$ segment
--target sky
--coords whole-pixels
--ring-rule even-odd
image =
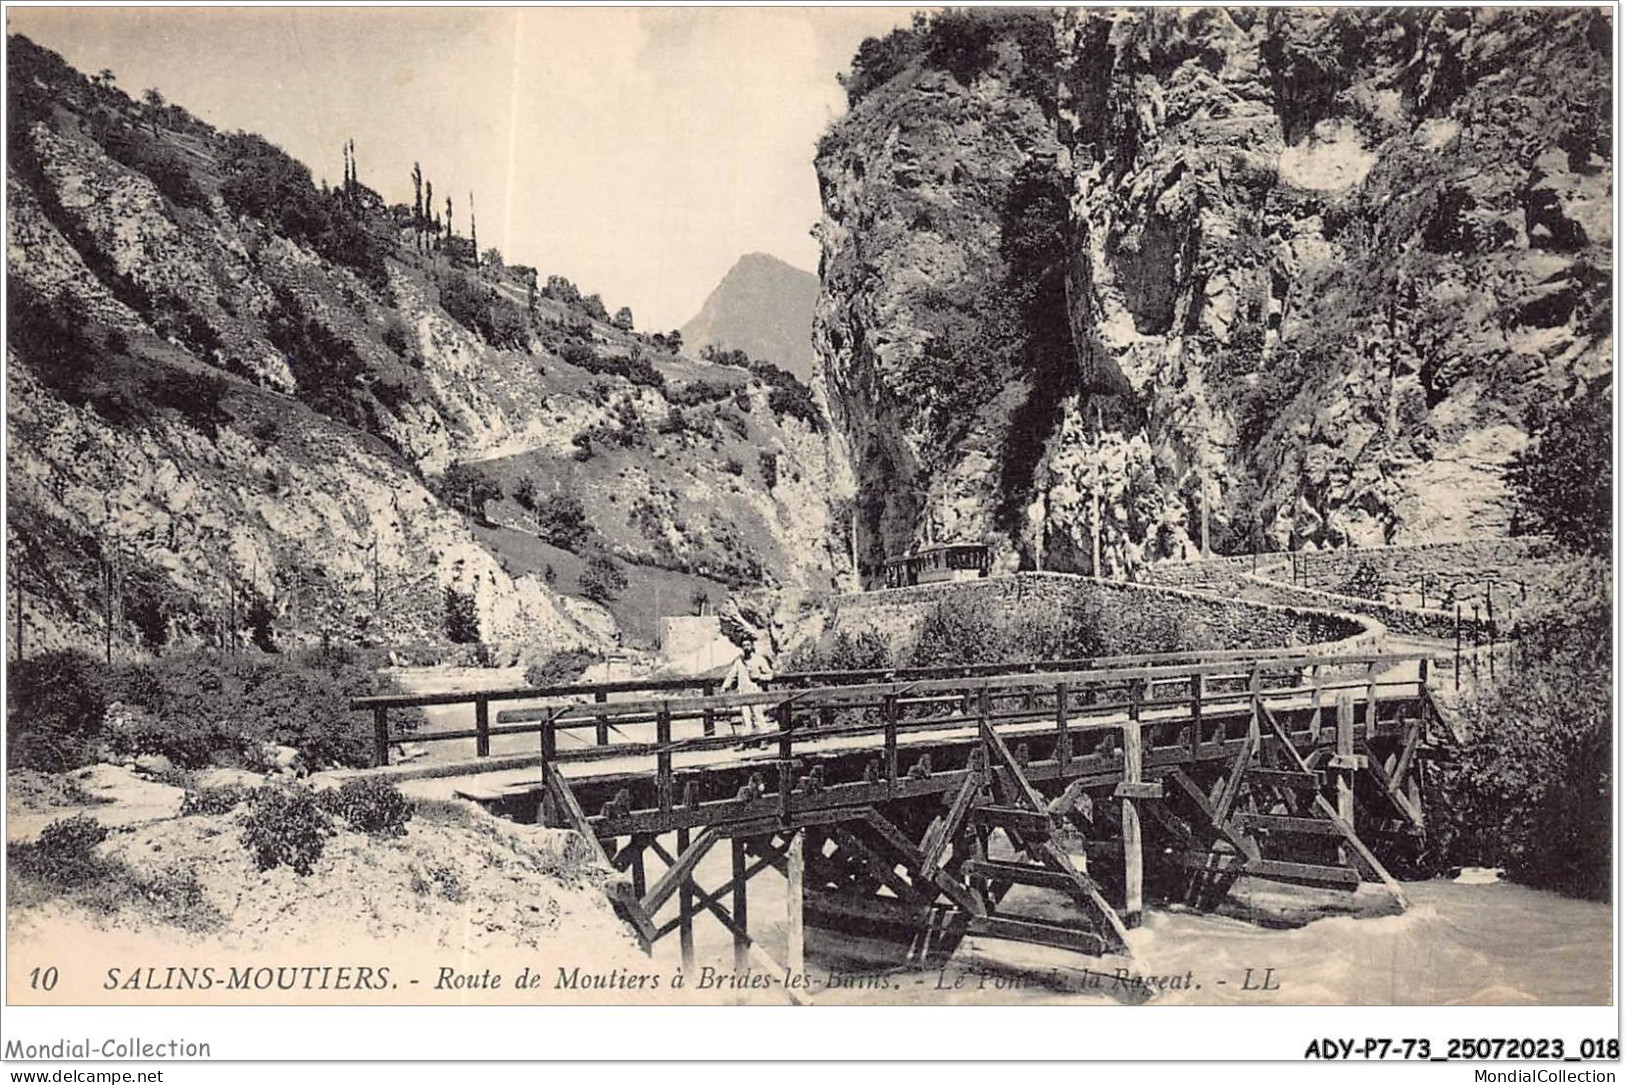
[[[819,249],[808,233],[821,214],[812,160],[818,138],[846,106],[837,78],[863,39],[909,22],[907,8],[192,8],[8,8],[8,31],[26,34],[88,73],[111,68],[119,86],[136,98],[150,86],[218,128],[261,133],[333,183],[342,177],[342,144],[355,139],[361,180],[393,202],[411,202],[411,163],[420,162],[441,206],[452,195],[457,233],[467,236],[469,194],[473,192],[481,247],[498,246],[507,260],[568,277],[615,309],[630,304],[642,330],[672,329],[688,321],[739,256],[764,251],[806,270],[816,270]]]

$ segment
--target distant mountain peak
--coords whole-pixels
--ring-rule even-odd
[[[692,350],[712,345],[744,351],[752,357],[781,366],[803,380],[810,380],[813,370],[812,319],[819,288],[818,277],[772,255],[758,251],[741,256],[704,303],[700,312],[681,329],[684,343]]]

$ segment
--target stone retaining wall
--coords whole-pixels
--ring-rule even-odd
[[[829,634],[875,632],[895,646],[909,645],[934,607],[946,602],[979,608],[1011,623],[1034,613],[1060,613],[1091,604],[1109,613],[1125,611],[1149,623],[1188,623],[1205,629],[1225,648],[1262,648],[1323,644],[1328,650],[1355,651],[1371,646],[1384,632],[1382,622],[1329,608],[1271,604],[1150,585],[1089,579],[1071,574],[1027,572],[975,581],[882,590],[836,598],[826,629]],[[1143,645],[1107,645],[1109,654],[1132,654],[1147,650]]]

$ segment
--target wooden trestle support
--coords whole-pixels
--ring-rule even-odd
[[[673,713],[705,714],[707,734],[747,697],[660,702],[653,706],[655,773],[567,777],[549,732],[559,713],[545,713],[543,781],[534,817],[579,831],[624,878],[612,884],[611,899],[646,949],[676,932],[686,968],[694,964],[694,921],[708,914],[732,934],[736,969],[802,970],[803,922],[844,935],[883,939],[917,962],[940,960],[966,935],[1022,941],[1094,954],[1124,953],[1148,899],[1213,909],[1242,876],[1342,890],[1377,882],[1403,907],[1405,894],[1377,854],[1405,859],[1424,837],[1421,765],[1440,754],[1438,717],[1427,689],[1426,659],[1416,680],[1378,680],[1395,657],[1373,657],[1355,682],[1332,672],[1348,662],[1290,659],[1285,680],[1257,663],[1237,674],[1218,664],[1089,675],[1052,675],[945,683],[876,683],[867,702],[848,688],[757,695],[776,714],[778,732],[732,740],[744,751],[777,744],[777,756],[674,770]],[[769,869],[787,880],[788,959],[776,960],[752,935],[748,885]],[[731,854],[731,878],[712,889],[695,880],[700,861],[724,845]],[[1010,904],[1018,885],[1071,903],[1037,917]],[[879,739],[864,745],[797,749],[816,737],[850,733]],[[924,719],[903,719],[908,706],[929,709]],[[814,727],[795,727],[795,713],[819,720]],[[1188,698],[1156,696],[1188,684]],[[579,797],[586,794],[600,807],[589,816]],[[858,723],[829,728],[840,713]],[[709,736],[688,745],[718,747]]]

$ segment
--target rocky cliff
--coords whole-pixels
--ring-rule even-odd
[[[933,535],[988,539],[1006,563],[1088,570],[1098,530],[1102,566],[1116,573],[1199,550],[1205,520],[1213,549],[1316,547],[1504,535],[1519,528],[1504,474],[1547,406],[1611,382],[1611,24],[1603,11],[1178,10],[947,13],[864,45],[844,79],[852,109],[827,134],[816,161],[823,192],[823,290],[815,322],[833,414],[853,448],[868,530],[865,564]]]
[[[466,639],[528,641],[548,649],[612,644],[623,607],[642,607],[649,577],[711,578],[713,607],[731,591],[749,619],[764,623],[788,592],[828,586],[842,549],[828,545],[831,458],[821,415],[785,407],[757,375],[684,357],[665,336],[644,336],[565,280],[508,265],[413,207],[389,206],[348,166],[342,187],[314,184],[308,170],[256,135],[220,133],[174,104],[133,101],[107,79],[85,77],[30,41],[9,37],[8,355],[8,548],[27,649],[112,640],[120,653],[150,652],[177,642],[218,642],[268,627],[281,644],[329,636],[383,644]],[[629,580],[623,599],[554,579],[552,566],[515,560],[484,519],[515,505],[502,483],[552,511],[551,537],[577,553],[609,557]],[[524,482],[485,465],[525,457]],[[691,600],[671,590],[661,604],[685,613]]]

